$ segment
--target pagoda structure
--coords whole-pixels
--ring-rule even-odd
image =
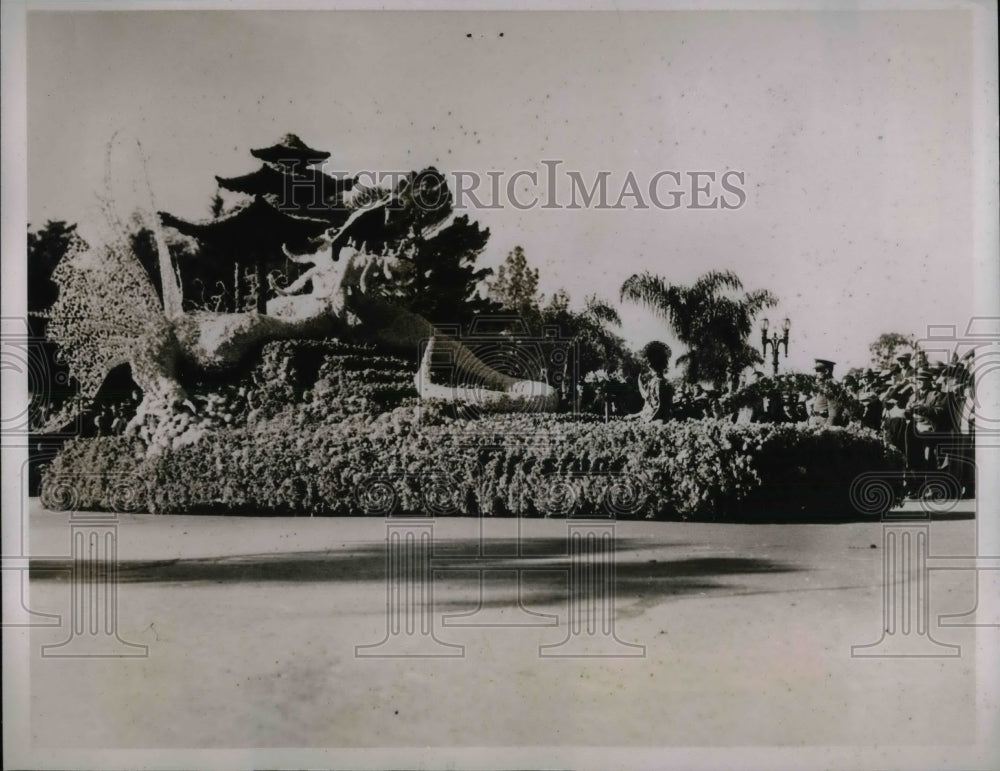
[[[233,178],[215,177],[220,188],[248,197],[233,210],[206,221],[188,221],[165,212],[158,213],[163,224],[198,240],[217,258],[225,259],[234,273],[234,297],[239,297],[241,266],[252,265],[256,280],[255,310],[265,314],[268,295],[267,274],[276,267],[286,273],[291,269],[281,248],[284,244],[293,249],[300,248],[310,239],[345,222],[349,212],[343,201],[344,194],[353,188],[353,178],[329,176],[315,166],[330,158],[330,153],[309,147],[293,134],[287,134],[272,146],[251,150],[251,154],[263,164],[251,173]]]

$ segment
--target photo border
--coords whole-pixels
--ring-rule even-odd
[[[23,768],[242,768],[246,767],[413,768],[456,766],[474,769],[512,767],[561,768],[661,767],[672,763],[695,769],[729,766],[793,769],[856,765],[907,767],[986,767],[997,762],[997,706],[1000,680],[994,633],[976,635],[978,746],[756,747],[581,748],[551,747],[518,748],[282,749],[236,748],[228,750],[38,750],[30,745],[30,677],[28,629],[4,629],[3,640],[5,766]],[[4,317],[25,315],[26,263],[18,257],[26,252],[26,170],[25,11],[192,10],[282,10],[371,9],[363,2],[180,2],[72,2],[37,0],[33,2],[5,2],[0,6],[2,43],[2,243],[3,260],[2,307]],[[997,229],[998,191],[997,7],[989,2],[840,2],[845,10],[967,9],[975,18],[973,149],[976,200],[974,246],[977,279],[975,305],[969,316],[1000,316],[1000,242]],[[544,10],[601,10],[611,12],[635,10],[831,10],[831,3],[803,2],[720,3],[578,2],[563,0],[542,6]],[[1000,491],[1000,448],[976,448],[984,454],[976,460],[984,471],[980,485],[977,526],[1000,528],[1000,519],[983,515],[996,514]],[[27,446],[3,442],[3,523],[20,516],[24,503],[19,475],[27,460]],[[2,395],[5,415],[13,412],[27,400],[25,378],[4,371]],[[394,2],[381,3],[384,10],[469,10],[470,6],[456,2]],[[477,10],[523,10],[539,8],[539,2],[476,2]],[[12,607],[11,583],[4,574],[3,599],[5,609]],[[16,528],[3,527],[4,554],[13,553],[6,548]],[[981,394],[993,404],[1000,403],[1000,393]]]

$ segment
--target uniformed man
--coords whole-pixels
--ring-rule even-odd
[[[885,389],[881,395],[885,416],[889,418],[902,417],[914,389],[913,376],[905,374],[910,370],[898,364],[887,372],[883,371],[883,375],[886,383]],[[910,355],[906,354],[901,360]]]
[[[829,385],[832,381],[835,362],[823,359],[816,359],[814,369],[816,373],[816,392],[812,399],[807,402],[808,422],[810,426],[831,425],[831,416],[836,410]]]
[[[788,422],[793,419],[786,409],[785,397],[776,384],[767,392],[765,407],[765,421],[772,423],[783,423]]]
[[[799,423],[807,422],[809,419],[809,413],[808,406],[809,400],[807,395],[803,393],[798,395],[794,402],[792,410],[794,422]]]
[[[962,364],[956,360],[948,364],[942,372],[944,383],[942,390],[945,413],[943,422],[949,434],[947,446],[940,459],[941,467],[958,478],[962,489],[962,497],[971,498],[975,495],[974,443],[972,433],[972,409],[974,405],[972,394],[967,391],[968,373]]]
[[[882,426],[884,440],[898,450],[903,455],[905,464],[907,455],[908,422],[905,409],[913,386],[908,383],[899,383],[890,378],[881,396],[881,401],[883,409]]]
[[[754,387],[754,394],[749,405],[749,422],[768,422],[767,409],[767,403],[768,395],[765,391],[764,386],[764,373],[758,370],[754,370],[752,377],[752,381],[750,385]]]
[[[936,466],[935,450],[936,444],[936,420],[940,420],[940,412],[944,404],[939,403],[937,394],[932,391],[933,373],[927,368],[916,371],[914,392],[906,410],[908,419],[907,458],[910,475],[910,489],[919,492],[926,480],[926,472]]]

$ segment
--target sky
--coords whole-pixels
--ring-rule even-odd
[[[540,273],[543,293],[565,288],[578,306],[592,292],[617,304],[619,287],[632,272],[651,271],[674,283],[689,283],[709,269],[734,269],[748,290],[768,288],[781,299],[770,319],[791,318],[789,356],[780,366],[807,371],[816,357],[838,361],[837,375],[868,361],[868,344],[885,331],[923,336],[928,325],[965,325],[974,299],[972,18],[964,11],[479,13],[410,12],[32,12],[27,21],[28,216],[35,227],[52,218],[78,222],[85,236],[96,234],[96,197],[104,188],[106,148],[114,132],[141,140],[156,207],[190,219],[206,217],[216,176],[245,174],[260,165],[249,153],[290,131],[331,154],[326,171],[416,170],[433,165],[446,174],[473,173],[536,171],[544,181],[545,161],[561,161],[558,172],[578,171],[588,183],[606,170],[613,200],[631,172],[642,188],[660,171],[742,171],[745,203],[737,209],[519,209],[511,205],[467,212],[492,232],[480,263],[495,267],[518,244]],[[112,159],[116,203],[123,212],[147,204],[136,154],[123,139]],[[665,325],[643,308],[624,303],[622,335],[633,345],[670,337]],[[560,199],[568,199],[568,179],[560,175]]]

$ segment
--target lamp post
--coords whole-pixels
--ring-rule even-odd
[[[785,357],[787,358],[788,352],[789,332],[791,324],[788,318],[784,319],[782,326],[783,335],[779,337],[778,331],[773,332],[769,339],[767,333],[769,326],[769,320],[765,317],[762,321],[761,332],[761,341],[762,351],[765,358],[768,350],[768,346],[771,346],[773,374],[777,376],[778,368],[779,347],[784,346]]]

